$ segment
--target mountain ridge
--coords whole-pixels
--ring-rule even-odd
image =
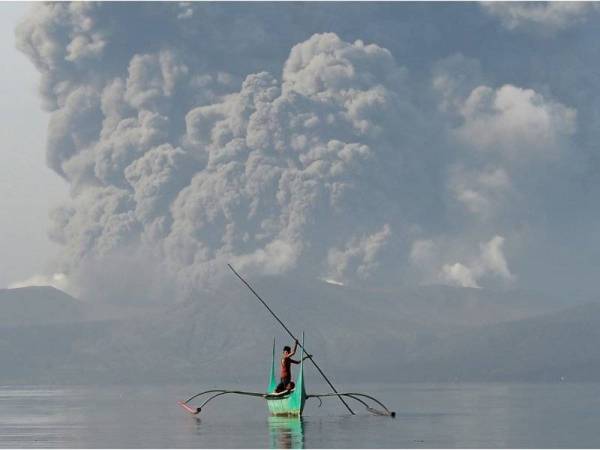
[[[306,331],[307,347],[327,371],[347,380],[430,381],[560,380],[574,375],[569,366],[585,369],[586,379],[600,380],[600,354],[592,347],[600,335],[600,304],[578,305],[565,309],[543,304],[543,300],[534,295],[508,298],[512,294],[438,287],[392,293],[300,280],[266,277],[255,280],[252,285],[295,334]],[[201,293],[195,298],[160,310],[139,308],[122,313],[96,314],[96,306],[47,289],[28,289],[12,293],[0,292],[0,311],[29,295],[23,305],[58,305],[55,314],[47,316],[35,308],[29,321],[22,320],[23,309],[17,310],[19,320],[14,323],[5,315],[0,325],[0,357],[7,368],[0,376],[2,382],[95,383],[126,382],[165,382],[205,380],[245,380],[259,383],[267,375],[273,336],[279,348],[291,340],[264,308],[243,285],[232,285],[225,290]],[[547,345],[568,353],[559,362]],[[78,314],[63,314],[62,320],[55,320],[57,314],[72,309]],[[562,347],[558,344],[570,334],[573,338]]]

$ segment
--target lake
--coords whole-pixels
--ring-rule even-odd
[[[210,403],[197,418],[186,413],[176,402],[200,391],[217,387],[228,387],[252,390],[252,386],[199,385],[191,386],[119,386],[87,387],[0,386],[0,448],[66,447],[89,448],[107,447],[130,448],[142,447],[281,448],[385,448],[518,447],[523,448],[600,447],[600,384],[569,383],[547,384],[504,384],[500,383],[434,384],[404,383],[338,386],[372,394],[397,413],[396,418],[372,416],[357,403],[354,416],[347,415],[337,398],[325,399],[321,408],[317,399],[308,399],[303,420],[268,418],[263,399],[247,397],[219,398]],[[307,385],[308,392],[327,392],[326,387]]]

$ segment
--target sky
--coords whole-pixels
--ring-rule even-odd
[[[2,284],[34,279],[57,283],[79,296],[147,301],[185,298],[222,283],[228,262],[250,276],[289,274],[349,285],[386,286],[441,284],[486,289],[528,289],[562,295],[595,296],[600,253],[598,148],[599,88],[598,8],[593,4],[571,3],[383,3],[263,4],[111,3],[39,4],[25,14],[24,5],[3,4],[3,30],[18,28],[1,52],[11,68],[1,86],[18,110],[3,111],[7,148],[2,157],[3,208],[10,220],[3,223]]]
[[[0,209],[4,218],[0,222],[0,248],[3,255],[0,259],[0,287],[5,287],[15,282],[26,280],[33,275],[51,271],[51,263],[59,248],[46,236],[49,223],[49,208],[68,197],[68,185],[45,164],[45,143],[48,114],[40,109],[41,102],[37,93],[38,73],[26,57],[15,48],[14,28],[30,6],[25,3],[1,2],[0,7],[0,53],[3,63],[3,69],[0,73],[0,120],[3,125],[0,129],[2,148],[0,152]]]

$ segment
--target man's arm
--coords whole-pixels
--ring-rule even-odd
[[[295,364],[299,364],[300,362],[301,361],[294,360],[290,358],[290,361]],[[313,356],[311,355],[307,355],[303,357],[302,360],[303,361]]]
[[[298,345],[298,340],[296,340],[294,346],[294,347],[292,351],[288,356],[289,357],[293,356],[296,352]]]

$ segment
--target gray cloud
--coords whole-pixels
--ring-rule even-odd
[[[209,279],[229,260],[248,272],[278,273],[297,267],[322,273],[328,268],[314,265],[314,257],[323,260],[329,249],[344,243],[360,230],[381,229],[383,216],[370,218],[362,205],[354,203],[357,195],[367,196],[371,193],[370,180],[374,173],[386,173],[386,181],[392,186],[400,172],[390,172],[385,163],[392,165],[403,150],[394,148],[391,140],[398,137],[397,131],[384,126],[381,119],[413,121],[407,113],[412,107],[405,97],[404,72],[387,51],[374,45],[366,46],[361,42],[347,44],[333,34],[320,34],[293,48],[285,65],[281,84],[266,72],[246,77],[239,93],[226,96],[223,102],[193,109],[186,115],[188,150],[207,157],[206,166],[179,195],[173,206],[173,230],[166,239],[166,256],[174,259],[191,278]],[[373,192],[387,206],[390,219],[397,207],[391,193]],[[354,269],[366,276],[370,261]],[[180,253],[182,247],[193,250]],[[353,227],[345,224],[353,219]]]
[[[467,168],[458,164],[449,168],[448,188],[456,200],[469,212],[482,221],[491,220],[497,217],[499,212],[506,207],[513,191],[510,178],[506,170],[502,168],[494,168],[488,167],[480,168]]]
[[[521,29],[540,30],[554,32],[564,29],[586,20],[595,7],[592,2],[551,2],[482,2],[481,4],[484,11],[493,16],[497,17],[508,30]]]
[[[530,152],[552,153],[562,148],[564,144],[564,137],[575,133],[576,111],[550,99],[545,98],[531,89],[524,89],[510,85],[506,85],[495,90],[486,86],[480,86],[474,89],[465,100],[460,109],[464,122],[457,130],[457,134],[462,141],[480,150],[494,149],[504,154],[507,158],[514,159],[528,158]]]
[[[476,246],[470,246],[468,242],[461,242],[443,237],[438,237],[434,240],[418,240],[413,243],[410,256],[413,264],[417,266],[426,277],[424,281],[428,283],[441,283],[473,288],[479,288],[481,281],[491,277],[509,282],[513,281],[515,277],[508,268],[508,264],[503,249],[505,238],[497,235],[486,242],[481,242]]]
[[[353,276],[357,275],[360,278],[368,278],[378,265],[378,255],[386,244],[390,237],[391,233],[390,227],[386,224],[381,230],[370,235],[359,238],[354,237],[341,249],[333,248],[329,250],[327,257],[329,268],[329,273],[328,280],[338,281],[339,283],[346,279],[346,272]]]
[[[593,150],[580,151],[581,130],[589,134],[593,106],[557,81],[555,73],[526,66],[532,50],[515,43],[519,35],[491,29],[494,44],[471,36],[506,6],[456,5],[450,10],[465,30],[449,26],[446,13],[428,5],[318,5],[124,4],[38,4],[17,30],[18,46],[42,73],[41,92],[45,107],[51,111],[47,150],[48,164],[71,185],[71,199],[53,212],[52,238],[64,245],[60,270],[79,279],[72,282],[92,286],[91,277],[80,268],[99,272],[103,260],[134,267],[134,260],[151,261],[151,274],[177,286],[181,295],[218,281],[228,261],[250,275],[294,272],[348,283],[412,281],[480,286],[524,279],[513,267],[529,257],[524,241],[540,227],[552,236],[561,220],[549,224],[542,219],[556,213],[556,198],[564,208],[578,209],[571,200],[582,193],[573,180]],[[533,14],[543,18],[568,13],[559,12]]]
[[[376,255],[389,233],[388,221],[396,220],[403,201],[395,192],[408,180],[418,129],[407,83],[407,74],[387,50],[373,44],[343,42],[335,33],[317,34],[291,48],[283,68],[281,81],[265,71],[248,75],[236,92],[234,74],[200,71],[183,63],[176,50],[164,48],[154,53],[133,54],[122,76],[100,71],[96,79],[67,87],[59,96],[46,92],[59,103],[52,115],[48,153],[51,166],[73,184],[73,200],[56,212],[52,238],[64,244],[66,270],[73,272],[81,263],[109,257],[124,246],[151,250],[185,289],[202,286],[218,277],[228,261],[249,273],[280,273],[299,268],[320,275],[332,269],[326,263],[313,264],[342,249],[343,277],[368,277],[376,266]],[[41,8],[55,20],[69,15],[72,22],[89,21],[61,55],[67,66],[77,59],[72,56],[75,49],[87,58],[97,56],[108,44],[104,38],[83,38],[94,33],[93,9]],[[32,51],[22,43],[21,47],[39,61],[60,58],[54,52],[47,55],[43,46]],[[388,207],[373,215],[360,199],[372,198]],[[20,29],[22,40],[31,43],[27,21]],[[52,65],[46,65],[46,78],[53,81],[55,74]],[[385,174],[373,190],[370,178]],[[185,96],[189,109],[179,101]],[[186,10],[184,19],[194,15]],[[50,32],[42,25],[46,38]],[[347,262],[358,258],[356,265]]]

